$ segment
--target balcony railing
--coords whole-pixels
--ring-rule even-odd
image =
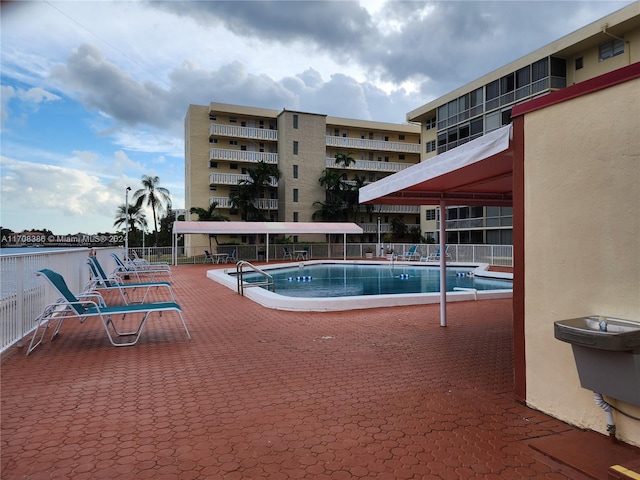
[[[366,171],[375,171],[393,173],[403,170],[413,165],[408,163],[389,162],[375,161],[357,160],[353,163],[352,163],[347,167],[341,164],[340,165],[336,164],[335,158],[327,157],[325,162],[326,168],[332,168],[353,170]]]
[[[264,210],[278,210],[278,199],[256,199],[254,205],[258,208]],[[227,197],[212,197],[208,198],[210,203],[216,202],[218,208],[233,208],[230,199]]]
[[[416,205],[386,205],[373,205],[371,212],[375,214],[379,213],[402,214],[419,214],[420,210],[420,207]],[[365,205],[360,205],[359,211],[363,213],[369,211]]]
[[[246,174],[237,174],[215,173],[211,173],[209,176],[209,181],[210,185],[238,185],[239,182],[243,180],[248,180],[252,177]],[[274,187],[278,187],[278,182],[275,178],[271,178],[269,186]]]
[[[360,223],[359,226],[363,228],[363,233],[378,233],[378,227],[377,223]],[[392,224],[388,223],[380,223],[380,233],[384,234],[388,232],[393,232]],[[407,229],[409,230],[413,228],[420,227],[420,225],[416,224],[406,224]]]
[[[278,140],[277,130],[251,127],[246,127],[230,125],[212,124],[211,123],[209,135],[214,137],[214,135],[238,138],[244,138],[260,140],[274,141]]]
[[[240,162],[257,163],[261,161],[268,164],[278,164],[278,153],[270,153],[240,150],[236,150],[216,148],[210,148],[210,160],[221,160],[235,162]]]
[[[327,136],[326,139],[326,145],[332,147],[373,150],[376,151],[385,151],[409,153],[420,153],[420,144],[413,143],[395,142],[376,140],[371,140],[345,137]]]

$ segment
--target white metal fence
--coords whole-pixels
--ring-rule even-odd
[[[80,292],[90,278],[87,265],[88,249],[73,249],[69,250],[34,253],[0,255],[0,352],[23,339],[35,326],[35,321],[45,305],[56,300],[54,293],[35,272],[46,267],[62,274],[72,292]],[[219,254],[229,254],[233,252],[235,260],[265,260],[267,251],[264,245],[207,245],[188,247],[178,247],[177,260],[179,264],[189,264],[206,263],[205,250]],[[513,247],[509,245],[452,245],[447,250],[452,262],[486,263],[492,265],[513,266]],[[269,261],[283,260],[286,249],[296,257],[296,252],[306,251],[308,259],[343,259],[343,243],[332,244],[299,243],[295,244],[269,244]],[[374,257],[385,257],[388,247],[401,256],[411,248],[412,244],[347,244],[347,258],[365,258],[370,250]],[[171,247],[153,247],[141,248],[129,248],[148,261],[172,261]],[[116,265],[110,253],[123,254],[123,248],[98,248],[97,258],[107,272],[113,271]],[[438,251],[438,245],[419,244],[417,250],[418,255],[425,257]]]
[[[13,344],[22,340],[35,326],[35,320],[47,304],[54,302],[57,298],[51,288],[45,285],[45,281],[34,273],[46,267],[63,275],[71,291],[80,292],[89,279],[89,270],[86,263],[89,251],[85,249],[71,249],[59,251],[47,251],[40,253],[8,254],[0,255],[0,351],[4,351]],[[97,250],[98,259],[107,271],[112,271],[115,267],[115,262],[110,254],[115,253],[122,254],[122,248],[105,248]]]

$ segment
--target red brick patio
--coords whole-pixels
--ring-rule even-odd
[[[268,310],[205,278],[209,266],[175,266],[172,281],[193,338],[190,342],[176,317],[169,313],[150,319],[140,344],[126,348],[111,347],[99,323],[68,321],[55,341],[48,340],[28,357],[17,347],[3,355],[1,386],[1,479],[96,478],[203,479],[207,478],[428,479],[511,479],[534,478],[559,479],[607,478],[607,467],[638,456],[639,449],[611,444],[605,436],[577,429],[513,401],[511,300],[451,303],[447,328],[439,327],[439,306],[400,307],[333,313],[299,313]],[[557,456],[545,454],[545,439],[558,443],[566,434],[570,452]],[[599,459],[579,460],[586,444],[597,447]]]

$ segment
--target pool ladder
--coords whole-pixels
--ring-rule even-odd
[[[236,263],[236,269],[237,289],[238,293],[244,296],[244,289],[251,287],[265,287],[269,290],[275,292],[275,285],[273,277],[259,268],[244,260],[241,260]],[[243,279],[244,267],[248,267],[252,271],[257,273],[264,277],[264,281],[245,283]]]

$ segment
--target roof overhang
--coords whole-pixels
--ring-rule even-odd
[[[513,150],[510,144],[511,136],[511,126],[507,125],[476,139],[359,189],[359,203],[422,205],[438,205],[443,201],[451,205],[512,206],[513,174]]]
[[[353,223],[304,222],[225,222],[221,221],[213,222],[187,221],[176,221],[173,225],[173,234],[236,234],[240,235],[247,234],[259,234],[280,235],[313,233],[336,234],[362,234],[364,229]]]

